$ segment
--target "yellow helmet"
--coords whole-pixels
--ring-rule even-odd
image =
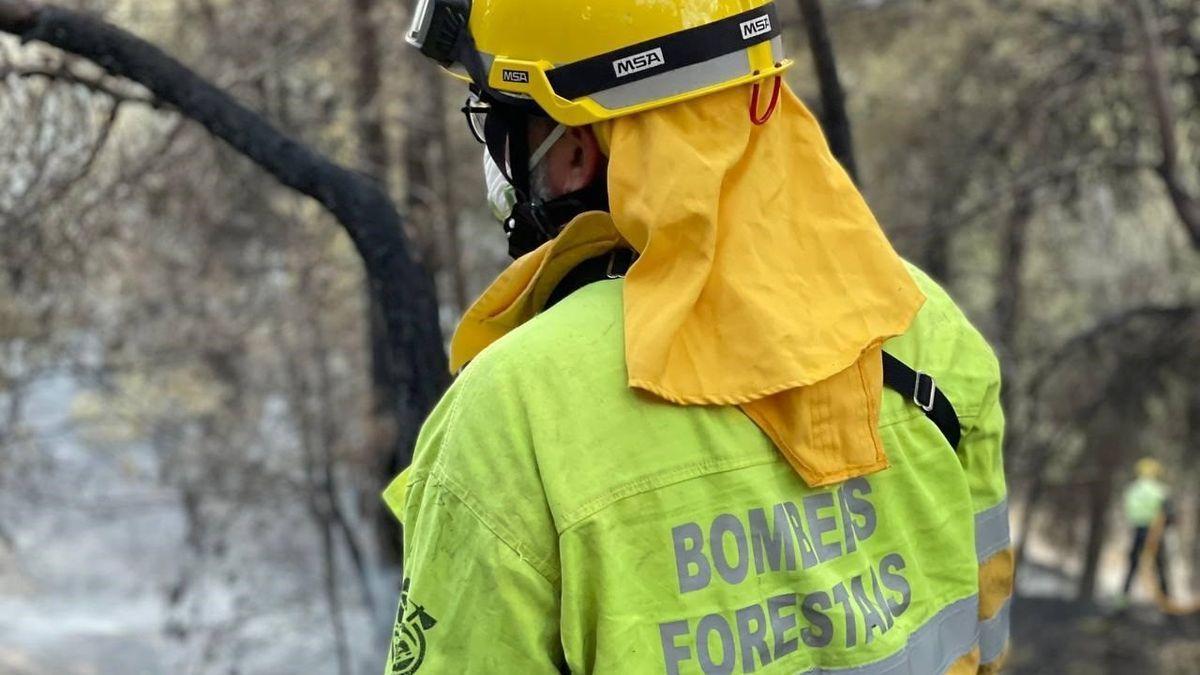
[[[775,3],[769,0],[588,0],[419,0],[407,41],[498,101],[514,105],[533,104],[558,122],[572,127],[585,125],[670,104],[777,75],[793,64],[784,57]]]
[[[1160,462],[1152,458],[1147,457],[1138,461],[1135,467],[1135,470],[1138,476],[1148,478],[1159,478],[1163,473],[1163,467]]]

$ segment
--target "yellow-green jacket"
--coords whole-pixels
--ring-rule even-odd
[[[998,364],[988,346],[941,289],[916,269],[912,271],[929,300],[908,334],[887,343],[886,350],[912,367],[931,374],[957,408],[964,434],[957,455],[935,425],[899,393],[885,392],[880,423],[891,469],[830,488],[808,489],[755,424],[735,407],[679,407],[633,391],[625,384],[621,280],[589,285],[484,351],[466,370],[425,424],[412,467],[389,489],[386,498],[404,523],[405,581],[386,673],[817,673],[912,675],[996,669],[1007,644],[1012,571],[1001,447]]]
[[[1126,518],[1128,522],[1136,527],[1149,527],[1160,514],[1167,499],[1168,493],[1166,486],[1159,481],[1151,478],[1142,477],[1137,479],[1126,488],[1123,496]]]

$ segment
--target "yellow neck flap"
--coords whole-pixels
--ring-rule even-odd
[[[881,344],[906,330],[925,300],[854,185],[830,152],[816,120],[786,85],[777,111],[765,125],[755,125],[747,114],[750,87],[739,87],[693,101],[615,120],[593,127],[609,155],[610,214],[586,213],[568,225],[557,239],[512,264],[466,314],[451,344],[451,365],[457,371],[485,347],[539,312],[558,282],[578,263],[624,244],[640,252],[624,286],[625,342],[629,385],[680,405],[737,405],[765,432],[809,486],[829,485],[888,467],[877,428],[882,389]]]

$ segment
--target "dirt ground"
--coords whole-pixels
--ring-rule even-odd
[[[1024,675],[1200,675],[1200,614],[1184,617],[1166,617],[1151,606],[1135,606],[1120,612],[1093,604],[1043,598],[1018,598],[1013,607],[1013,649],[1006,672]]]

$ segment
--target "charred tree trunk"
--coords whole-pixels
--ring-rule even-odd
[[[1112,484],[1108,474],[1103,474],[1094,480],[1089,491],[1088,534],[1085,551],[1084,566],[1077,589],[1076,599],[1082,601],[1090,601],[1095,594],[1099,563],[1107,527],[1107,515],[1111,501]]]
[[[998,290],[995,308],[997,319],[997,333],[1002,360],[1013,363],[1018,351],[1017,344],[1023,305],[1023,278],[1025,262],[1026,236],[1028,225],[1033,214],[1033,203],[1029,194],[1017,194],[1009,216],[1003,242],[1001,268],[997,286]]]
[[[377,0],[352,0],[349,8],[355,69],[354,76],[354,94],[358,143],[368,173],[384,185],[389,185],[394,167],[391,150],[392,146],[384,119],[382,51],[375,19]],[[392,356],[383,298],[378,295],[373,287],[368,286],[366,293],[368,316],[368,351],[370,355],[371,407],[370,415],[369,452],[381,477],[390,477],[402,470],[405,463],[405,451],[400,430],[406,422],[401,416],[403,365]],[[384,556],[395,564],[402,560],[401,541],[395,520],[378,499],[370,499],[364,508],[372,516]]]
[[[1198,454],[1195,449],[1200,448],[1200,388],[1193,387],[1189,395],[1188,410],[1188,433],[1185,441],[1192,450],[1189,456],[1192,464],[1186,468],[1194,473],[1200,464],[1196,459]],[[1194,592],[1200,590],[1200,499],[1197,498],[1192,531],[1192,537],[1190,579],[1190,585]]]
[[[959,193],[957,185],[949,186],[934,198],[923,232],[924,239],[922,247],[921,258],[922,267],[932,277],[952,292],[955,284],[951,262],[951,251],[956,230],[953,220],[955,211],[954,203]],[[958,184],[965,182],[959,179]]]
[[[7,530],[2,522],[0,522],[0,546],[4,549],[11,550],[15,549],[15,540],[11,534]]]
[[[1014,196],[1014,205],[1009,214],[1002,249],[1002,260],[997,286],[998,291],[995,306],[999,354],[1003,381],[1001,392],[1001,405],[1007,419],[1005,442],[1008,457],[1019,453],[1025,446],[1028,405],[1022,405],[1024,398],[1018,393],[1025,391],[1026,387],[1019,343],[1021,320],[1024,310],[1024,286],[1023,282],[1027,245],[1027,230],[1034,213],[1034,200],[1028,192],[1022,191]],[[1040,456],[1035,462],[1038,473],[1033,476],[1023,519],[1023,528],[1032,525],[1037,500],[1041,498],[1042,480],[1045,460],[1049,453],[1043,449]],[[1024,553],[1027,530],[1023,529],[1016,553],[1018,565]]]
[[[433,111],[429,95],[420,95],[411,101],[405,115],[405,136],[403,150],[404,181],[405,189],[404,207],[411,220],[419,258],[435,277],[439,268],[438,252],[434,235],[435,230],[433,209],[434,201],[434,173],[429,160],[431,149],[427,138],[430,119]],[[412,76],[417,79],[417,89],[421,90],[427,82],[434,65],[418,61],[413,64]]]
[[[446,360],[439,326],[437,300],[429,278],[414,260],[402,229],[402,220],[383,187],[377,181],[338,165],[276,129],[264,119],[156,47],[97,18],[51,5],[34,4],[26,0],[0,0],[0,30],[20,37],[24,41],[40,41],[95,63],[112,75],[142,84],[160,102],[199,124],[291,188],[320,202],[342,224],[363,260],[372,296],[380,300],[379,312],[387,332],[387,361],[393,365],[398,400],[395,404],[400,448],[405,449],[397,464],[407,464],[420,422],[448,384]]]
[[[435,115],[431,121],[430,136],[435,152],[433,162],[439,185],[437,192],[440,231],[439,242],[442,247],[445,272],[450,275],[450,291],[457,310],[461,313],[467,309],[470,300],[465,271],[459,224],[456,213],[456,204],[461,198],[456,194],[451,155],[450,134],[442,111],[446,110],[446,82],[443,74],[426,72],[431,76],[425,86],[435,107]]]
[[[382,59],[378,32],[375,22],[377,0],[351,0],[349,11],[351,23],[352,45],[356,67],[354,75],[355,89],[354,94],[357,134],[360,151],[367,173],[386,185],[391,177],[390,143],[384,121],[382,83]]]
[[[822,123],[833,153],[839,160],[855,182],[859,180],[852,139],[852,129],[846,107],[845,92],[840,80],[835,51],[820,0],[799,0],[799,6],[805,23],[814,64],[820,86],[822,99]]]
[[[332,486],[326,483],[321,469],[320,440],[314,413],[312,385],[302,363],[293,355],[287,359],[287,375],[291,381],[288,387],[290,409],[299,429],[299,442],[303,457],[304,493],[306,507],[320,543],[322,584],[333,645],[338,665],[338,675],[350,675],[351,669],[346,621],[337,567],[337,551],[331,499]],[[301,273],[301,288],[308,285],[308,272]],[[286,340],[284,326],[279,327],[277,339]]]
[[[1200,249],[1200,198],[1191,194],[1184,178],[1178,131],[1170,82],[1155,10],[1149,0],[1126,0],[1133,16],[1142,53],[1145,82],[1161,146],[1162,159],[1156,170],[1163,182],[1177,215],[1191,239],[1193,247]]]
[[[1045,493],[1046,482],[1045,475],[1051,453],[1049,447],[1044,444],[1039,446],[1035,449],[1036,457],[1028,479],[1029,483],[1024,493],[1022,518],[1017,529],[1017,537],[1014,554],[1015,568],[1020,569],[1026,555],[1028,544],[1036,518],[1037,510]]]
[[[422,92],[410,106],[404,152],[406,191],[406,209],[415,223],[414,231],[420,242],[420,257],[435,275],[448,275],[449,293],[458,309],[465,309],[468,300],[465,279],[461,266],[461,249],[453,205],[455,200],[449,158],[449,138],[444,114],[446,107],[445,75],[429,61],[421,57],[413,66],[412,72],[417,81],[416,91]]]
[[[1121,456],[1123,436],[1119,427],[1121,422],[1112,416],[1100,420],[1090,433],[1098,442],[1090,454],[1092,458],[1091,479],[1088,491],[1088,527],[1083,569],[1077,588],[1077,600],[1090,601],[1095,595],[1101,553],[1108,529],[1108,518],[1114,485],[1113,478]]]

